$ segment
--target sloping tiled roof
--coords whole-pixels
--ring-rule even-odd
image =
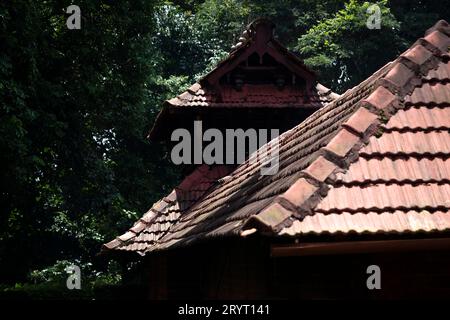
[[[425,232],[446,230],[450,228],[450,79],[447,72],[450,66],[448,59],[444,59],[436,70],[432,70],[419,86],[414,89],[413,93],[405,97],[405,107],[394,114],[387,123],[381,126],[383,133],[380,137],[371,137],[368,144],[360,150],[358,160],[351,164],[348,171],[336,174],[336,179],[327,194],[314,209],[314,215],[306,217],[303,221],[297,220],[289,227],[282,229],[281,234],[295,235],[313,233],[381,233]]]
[[[237,107],[241,106],[250,107],[260,107],[264,106],[283,107],[301,106],[308,108],[321,107],[325,104],[335,99],[340,96],[330,89],[318,83],[308,97],[306,97],[293,90],[285,90],[281,91],[273,90],[273,85],[264,86],[260,85],[249,86],[241,92],[234,90],[226,90],[219,100],[216,91],[212,88],[207,86],[209,78],[219,72],[223,68],[235,62],[249,48],[257,44],[257,29],[259,24],[268,25],[272,30],[274,27],[273,23],[265,19],[257,19],[248,25],[242,34],[237,44],[232,47],[232,50],[227,57],[218,64],[214,69],[204,76],[187,90],[176,97],[167,101],[169,106],[180,107],[204,107],[208,106],[215,107]],[[275,51],[282,53],[287,59],[287,65],[294,65],[302,69],[309,74],[315,74],[299,58],[282,45],[279,41],[272,37],[271,30],[261,30],[261,32],[267,32],[271,34],[262,36],[267,37],[265,45]]]
[[[303,62],[277,41],[272,35],[273,23],[264,19],[257,19],[248,26],[241,37],[239,42],[224,60],[184,92],[173,98],[165,101],[148,136],[151,139],[156,139],[162,129],[173,121],[174,114],[180,113],[184,115],[186,111],[208,111],[220,109],[239,108],[258,108],[262,109],[275,108],[306,109],[316,110],[339,97],[339,94],[335,93],[330,89],[315,81],[315,73],[305,66]],[[284,66],[292,71],[300,78],[304,77],[312,82],[308,90],[300,90],[295,86],[285,86],[281,91],[273,84],[265,84],[261,83],[255,84],[247,83],[239,90],[231,86],[221,84],[219,80],[226,73],[237,68],[242,59],[248,59],[250,54],[255,51],[261,54],[266,51],[278,56],[277,63]],[[263,50],[259,47],[258,36],[264,38]],[[264,25],[271,30],[258,29],[258,25]]]
[[[171,225],[178,221],[181,214],[187,210],[197,201],[215,184],[220,182],[220,178],[224,177],[233,170],[231,166],[226,165],[210,167],[206,165],[202,165],[198,167],[189,175],[168,195],[154,204],[127,232],[105,245],[103,249],[114,249],[126,251],[135,251],[140,252],[148,247],[148,245],[156,242],[166,233]]]
[[[219,183],[214,185],[195,203],[171,224],[166,233],[155,242],[146,242],[134,251],[146,252],[184,245],[213,236],[238,235],[260,232],[272,235],[297,236],[310,233],[382,233],[450,230],[450,122],[450,87],[449,62],[450,28],[447,22],[441,20],[399,58],[383,67],[368,79],[316,112],[303,122],[280,136],[279,153],[279,171],[273,176],[260,175],[261,163],[246,161]],[[125,240],[120,246],[134,243]],[[107,244],[109,249],[121,247]]]
[[[167,101],[170,107],[225,107],[229,108],[234,107],[267,107],[269,106],[278,108],[285,107],[319,108],[339,97],[339,95],[335,93],[330,89],[320,84],[317,84],[312,94],[306,97],[300,92],[287,88],[283,91],[273,90],[273,85],[248,85],[241,91],[237,91],[231,88],[224,88],[220,102],[214,89],[206,87],[202,87],[200,83],[195,83],[186,91],[174,98]]]

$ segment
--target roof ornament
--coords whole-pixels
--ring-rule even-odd
[[[270,20],[263,18],[258,18],[249,24],[240,36],[237,43],[231,47],[231,50],[234,51],[239,48],[246,44],[249,40],[260,41],[263,46],[273,37],[273,31],[275,26]]]

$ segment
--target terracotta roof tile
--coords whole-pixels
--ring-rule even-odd
[[[447,63],[443,63],[439,65],[439,68],[434,69],[430,71],[426,77],[425,76],[424,80],[429,81],[445,80],[450,81],[450,64],[448,61]]]
[[[397,115],[390,120],[385,129],[396,130],[404,129],[416,130],[420,129],[425,130],[450,128],[450,108],[446,107],[434,107],[432,108],[424,106],[416,106],[406,110],[399,110]]]
[[[127,241],[134,237],[137,234],[133,233],[135,232],[129,231],[127,232],[117,238],[123,242]]]
[[[430,212],[426,210],[416,211],[412,210],[406,211],[397,210],[392,212],[385,212],[381,213],[368,211],[354,213],[344,212],[324,214],[320,213],[310,216],[305,217],[303,221],[295,220],[291,226],[282,230],[280,235],[297,236],[311,234],[334,234],[338,233],[342,234],[355,233],[405,233],[422,232],[445,231],[450,230],[450,210]]]
[[[319,204],[315,209],[318,212],[344,211],[355,212],[366,210],[370,210],[382,212],[400,208],[446,208],[450,209],[450,184],[430,183],[415,185],[408,183],[402,183],[390,184],[378,183],[370,186],[359,185],[351,186],[344,185],[330,189],[327,195]],[[430,195],[434,195],[422,197],[422,195]]]
[[[338,169],[338,166],[332,162],[328,160],[322,156],[319,156],[309,167],[304,170],[305,173],[310,177],[311,177],[320,182],[325,182],[328,177],[334,172]]]
[[[407,51],[403,56],[418,65],[422,65],[423,64],[431,58],[433,57],[433,53],[428,50],[423,46],[422,45],[418,45]]]
[[[393,84],[395,87],[399,89],[405,87],[405,86],[414,76],[414,72],[406,66],[404,64],[398,63],[392,68],[384,78],[386,80]]]
[[[425,132],[421,131],[415,132],[402,132],[396,131],[386,132],[379,138],[371,137],[369,144],[361,150],[360,154],[364,156],[370,154],[385,155],[394,154],[407,155],[422,154],[431,155],[448,154],[450,151],[450,132],[445,130],[437,130],[430,132]]]
[[[389,108],[394,107],[397,102],[396,96],[384,87],[380,86],[365,99],[362,101],[364,105],[380,110],[388,109]]]
[[[361,136],[362,138],[366,133],[370,127],[377,126],[379,123],[377,115],[371,112],[365,108],[360,108],[342,125],[345,127],[355,132]]]
[[[263,210],[259,215],[254,217],[255,220],[263,226],[277,226],[292,215],[292,213],[279,204],[278,203],[274,203]]]
[[[438,104],[449,103],[450,99],[450,83],[436,82],[438,83],[424,83],[421,87],[414,90],[413,94],[406,99],[406,102],[412,104]]]
[[[343,158],[356,146],[360,143],[360,138],[354,134],[347,130],[340,130],[337,134],[327,145],[324,149],[338,156]]]
[[[449,99],[439,99],[449,90],[444,84],[448,81],[447,74],[448,62],[442,62],[436,70],[432,70],[432,77],[441,83],[426,83],[430,76],[424,77],[424,84],[416,88],[410,97],[405,97],[409,107],[396,113],[384,127],[385,132],[379,137],[371,137],[368,145],[361,150],[359,160],[352,164],[347,172],[336,173],[335,188],[330,189],[327,195],[315,209],[316,215],[305,217],[303,221],[294,221],[292,226],[284,229],[283,234],[311,233],[388,232],[444,231],[449,229],[450,186],[450,134]],[[409,212],[408,208],[417,208]],[[444,216],[440,210],[446,210]],[[418,96],[427,98],[417,99]],[[436,213],[437,218],[432,217]]]
[[[440,31],[450,36],[450,26],[448,22],[444,20],[439,20],[437,23],[427,30],[426,29],[425,35],[427,35],[434,31]]]
[[[137,223],[124,234],[104,245],[103,250],[111,250],[115,249],[129,251],[144,251],[151,245],[165,234],[173,224],[177,223],[183,211],[187,210],[193,203],[203,196],[208,189],[217,182],[218,179],[230,172],[232,168],[228,166],[219,166],[211,168],[206,165],[201,165],[181,182],[179,186],[168,195],[153,205],[151,209],[140,218]]]
[[[290,186],[288,190],[280,196],[282,199],[286,200],[296,208],[300,207],[300,206],[304,205],[305,201],[312,197],[317,190],[318,192],[318,187],[312,184],[305,179],[301,178]]]
[[[449,181],[450,177],[450,158],[436,157],[427,158],[423,156],[418,157],[403,157],[399,158],[393,157],[382,157],[366,158],[362,157],[356,162],[352,164],[348,172],[344,173],[337,173],[336,184],[355,185],[366,185],[378,183],[407,183],[442,182]]]
[[[306,96],[295,91],[290,91],[288,87],[283,91],[274,91],[271,85],[260,85],[256,86],[248,85],[243,92],[236,91],[230,88],[223,88],[222,97],[218,96],[214,89],[202,88],[200,84],[196,83],[190,89],[174,98],[167,101],[170,107],[222,107],[226,108],[233,107],[281,107],[316,108],[321,107],[325,104],[334,100],[340,96],[322,85],[317,84],[316,92],[311,95]],[[194,93],[192,88],[197,89]]]
[[[447,50],[450,45],[450,38],[446,35],[443,33],[439,31],[433,31],[433,32],[427,35],[424,39],[440,50],[444,52],[448,51]]]
[[[136,234],[140,232],[145,228],[147,224],[144,222],[139,220],[130,230],[131,231]]]

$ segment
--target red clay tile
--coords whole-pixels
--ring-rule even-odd
[[[141,219],[142,220],[144,221],[142,222],[148,223],[156,217],[157,213],[154,211],[150,210],[146,213],[145,213]]]
[[[430,107],[421,106],[419,107],[412,107],[405,110],[399,110],[397,114],[389,120],[390,121],[386,124],[386,128],[391,130],[412,129],[421,129],[425,130],[438,129],[450,129],[450,108]]]
[[[169,203],[167,204],[171,204],[177,200],[177,197],[176,192],[174,189],[169,195],[163,198],[164,202]]]
[[[118,237],[121,241],[125,242],[129,240],[134,237],[135,237],[135,233],[130,231],[129,231],[124,234]]]
[[[260,213],[254,216],[254,218],[264,225],[273,228],[275,227],[292,215],[292,212],[286,209],[279,204],[275,203],[270,205],[270,206],[266,208]]]
[[[381,86],[379,86],[369,97],[363,100],[363,104],[364,102],[369,104],[375,108],[382,110],[387,108],[393,105],[393,104],[396,100],[397,99],[395,95],[385,88]]]
[[[442,51],[447,52],[450,45],[450,38],[443,33],[439,31],[433,31],[433,32],[427,35],[424,39],[428,42]]]
[[[122,242],[117,239],[115,239],[103,245],[107,249],[114,249],[121,245]]]
[[[327,145],[324,149],[331,152],[336,155],[343,158],[348,154],[350,150],[354,147],[360,142],[360,138],[346,129],[341,129],[338,133]]]
[[[401,155],[424,154],[436,156],[440,154],[450,154],[450,130],[438,130],[440,131],[422,132],[408,132],[401,133],[397,131],[386,132],[379,138],[372,137],[369,141],[369,144],[360,150],[360,154],[366,156],[376,154],[380,155],[397,154]]]
[[[138,233],[145,229],[146,225],[147,224],[140,221],[139,221],[129,230],[137,234]]]
[[[401,63],[397,63],[388,73],[384,78],[393,84],[398,88],[402,88],[403,87],[408,83],[410,79],[414,77],[414,72],[408,68],[408,67]]]
[[[292,204],[297,207],[301,207],[305,201],[313,195],[319,188],[311,184],[303,178],[298,179],[287,191],[280,196],[282,198],[289,201]]]
[[[365,212],[351,213],[347,212],[326,214],[320,213],[310,216],[305,217],[303,221],[296,220],[290,227],[283,229],[279,234],[286,235],[296,236],[308,234],[339,233],[343,234],[354,233],[392,233],[415,232],[423,231],[426,232],[450,230],[450,210],[442,211],[429,211],[423,210],[419,212],[414,210],[406,211],[395,210],[397,211],[380,213],[376,212]]]
[[[376,115],[365,108],[361,107],[343,124],[344,127],[349,128],[360,135],[363,136],[370,126],[377,124],[377,115]]]
[[[432,103],[433,104],[444,104],[449,103],[450,93],[450,83],[443,83],[439,82],[437,83],[425,83],[420,87],[416,88],[410,96],[406,97],[405,101],[412,104],[422,104],[424,105]]]
[[[427,35],[437,30],[448,35],[450,35],[450,26],[447,21],[443,20],[439,20],[436,24],[425,32],[425,35]]]
[[[362,212],[366,210],[378,210],[381,212],[401,208],[434,208],[449,207],[448,199],[447,197],[450,191],[450,185],[433,183],[422,184],[418,185],[406,184],[385,184],[381,183],[362,187],[357,185],[351,186],[343,186],[330,189],[327,195],[314,210],[321,212],[344,211],[357,211]]]
[[[410,50],[406,52],[403,56],[418,65],[421,65],[433,56],[432,52],[428,51],[426,48],[421,45],[416,45]]]
[[[193,94],[195,94],[201,89],[201,85],[198,83],[193,84],[191,87],[189,87],[188,91]]]
[[[317,180],[323,182],[328,178],[333,171],[337,169],[337,166],[333,163],[329,161],[322,156],[319,156],[308,168],[304,170],[305,173]]]
[[[352,184],[357,185],[379,183],[405,183],[414,181],[417,183],[436,182],[450,180],[450,159],[435,158],[431,159],[423,157],[411,157],[404,159],[391,158],[387,157],[381,158],[360,158],[357,162],[353,163],[347,172],[337,174],[336,184],[345,183],[347,186]]]
[[[446,80],[450,79],[450,61],[446,63],[440,63],[436,69],[430,70],[425,79],[429,81],[433,81]]]

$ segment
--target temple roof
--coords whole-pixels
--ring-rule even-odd
[[[161,212],[146,219],[148,213],[126,234],[104,245],[104,251],[130,251],[144,254],[153,251],[179,247],[219,236],[245,237],[251,234],[259,234],[276,238],[303,237],[307,235],[338,234],[345,237],[354,234],[427,234],[450,231],[450,27],[446,21],[440,21],[392,63],[388,63],[360,84],[317,111],[304,121],[280,136],[279,149],[279,170],[275,175],[265,176],[260,174],[261,162],[247,161],[229,173],[222,172],[218,176],[225,175],[210,185],[204,193],[174,219],[169,219],[170,212]],[[156,222],[167,221],[167,225],[156,241],[147,241],[144,234],[155,234],[152,229]]]
[[[314,111],[340,96],[317,82],[315,73],[304,65],[302,61],[277,41],[273,34],[274,25],[267,19],[257,19],[248,26],[240,38],[238,43],[223,61],[184,92],[165,102],[148,137],[154,139],[180,118],[187,121],[185,115],[189,112],[200,112],[205,113],[222,109],[247,109],[251,108],[268,109],[276,108],[307,109]]]

